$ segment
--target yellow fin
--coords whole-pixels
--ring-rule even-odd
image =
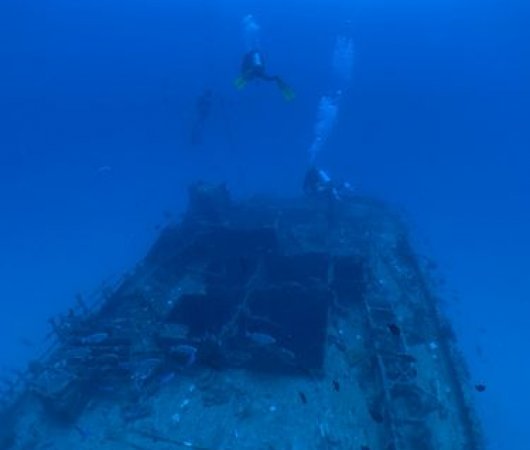
[[[235,87],[238,89],[242,89],[246,86],[247,82],[247,81],[244,77],[240,76],[234,82]]]
[[[294,99],[295,98],[295,94],[294,92],[287,84],[280,80],[279,81],[278,79],[277,84],[283,96],[286,101],[290,101]]]
[[[295,92],[290,88],[288,87],[284,89],[282,89],[282,93],[285,100],[288,101],[292,101],[296,96]]]

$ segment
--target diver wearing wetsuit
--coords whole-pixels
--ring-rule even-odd
[[[249,82],[257,79],[275,82],[286,100],[291,100],[294,98],[294,94],[291,88],[277,75],[269,75],[266,71],[263,59],[261,52],[257,50],[251,50],[244,55],[241,65],[240,75],[236,80],[235,84],[237,88],[242,88]]]

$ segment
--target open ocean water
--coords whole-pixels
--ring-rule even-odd
[[[167,0],[118,2],[95,0],[3,0],[0,4],[0,360],[3,373],[25,365],[48,330],[47,318],[68,308],[77,292],[92,293],[104,279],[117,276],[140,259],[164,222],[177,219],[185,206],[187,184],[197,180],[227,183],[235,198],[262,192],[291,196],[300,194],[305,171],[312,161],[335,179],[349,182],[359,192],[377,196],[405,211],[419,250],[438,263],[438,273],[446,280],[441,292],[470,366],[471,378],[487,388],[474,396],[492,450],[530,450],[528,411],[530,400],[530,234],[530,51],[529,4],[522,2],[434,0],[284,1]],[[251,80],[240,90],[233,85],[248,47],[259,46],[269,72],[291,86],[295,98],[286,102],[275,81]]]

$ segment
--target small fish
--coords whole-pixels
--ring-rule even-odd
[[[95,333],[81,338],[81,344],[86,345],[96,345],[101,343],[108,339],[109,335],[108,333],[102,332],[100,333]]]
[[[268,334],[257,332],[247,332],[246,337],[252,341],[254,343],[261,346],[267,346],[272,345],[276,343],[276,339],[272,336]]]
[[[307,397],[304,392],[300,391],[299,392],[299,397],[301,401],[303,404],[307,404],[308,400],[307,401]]]
[[[475,390],[479,392],[484,392],[486,389],[486,385],[482,383],[479,383],[475,385]]]
[[[340,391],[340,384],[337,380],[333,380],[332,383],[334,390],[338,392]]]
[[[389,330],[392,334],[396,336],[400,336],[401,332],[401,329],[394,323],[388,323],[387,326]]]
[[[377,423],[382,423],[384,420],[383,414],[378,410],[374,407],[372,407],[369,409],[369,413],[372,419]]]

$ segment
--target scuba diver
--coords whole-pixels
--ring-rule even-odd
[[[263,57],[260,51],[255,49],[247,52],[243,57],[241,67],[240,76],[236,79],[235,84],[237,88],[241,89],[249,82],[257,79],[267,81],[275,82],[285,99],[289,101],[294,98],[294,93],[290,87],[277,75],[271,75],[266,72]]]
[[[196,112],[192,128],[191,138],[191,142],[192,146],[196,147],[202,143],[203,133],[205,124],[211,112],[213,101],[213,93],[211,89],[206,89],[196,98]]]
[[[356,194],[354,187],[348,182],[338,183],[333,181],[327,172],[313,165],[312,164],[306,172],[303,183],[303,190],[306,196],[321,205],[324,209],[328,227],[333,228],[337,223],[337,215],[340,211],[340,207],[355,198]]]
[[[303,190],[306,195],[310,197],[318,196],[323,194],[327,195],[331,194],[332,197],[335,197],[334,187],[330,177],[325,171],[314,166],[311,166],[306,172],[303,184]]]
[[[327,172],[313,165],[310,166],[305,175],[303,185],[303,192],[309,197],[322,197],[331,200],[347,200],[353,198],[355,195],[355,189],[349,182],[335,183],[328,174]]]
[[[251,13],[243,18],[242,22],[245,44],[247,50],[242,59],[240,74],[236,80],[235,85],[238,89],[242,89],[249,82],[255,80],[260,80],[274,82],[280,90],[287,101],[294,99],[294,93],[290,87],[277,75],[271,75],[267,73],[261,51],[259,50],[260,46],[259,32],[260,28]]]

